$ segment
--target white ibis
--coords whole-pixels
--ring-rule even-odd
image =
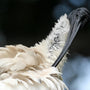
[[[89,18],[89,13],[87,9],[83,8],[80,8],[73,11],[67,16],[66,14],[60,17],[60,18],[51,32],[47,37],[47,38],[43,40],[39,43],[34,46],[30,47],[27,47],[23,45],[19,45],[13,46],[15,45],[9,45],[5,47],[1,47],[0,50],[0,90],[64,90],[65,88],[68,90],[61,77],[62,75],[61,71],[62,67],[63,66],[66,59],[64,56],[66,53],[77,32],[87,21]],[[58,68],[56,67],[58,64]]]

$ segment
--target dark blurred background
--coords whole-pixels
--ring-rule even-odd
[[[78,8],[79,7],[85,7],[89,9],[90,11],[90,0],[0,0],[0,46],[5,46],[7,44],[23,44],[27,46],[35,45],[33,44],[37,42],[38,42],[45,38],[48,35],[58,18],[65,13],[69,13],[74,9]],[[86,28],[83,30],[79,31],[79,32],[76,37],[76,38],[73,43],[70,49],[71,53],[79,53],[86,56],[90,56],[90,24],[88,24]]]

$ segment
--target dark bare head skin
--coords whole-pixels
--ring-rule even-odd
[[[65,45],[62,51],[57,59],[52,66],[55,67],[57,66],[62,59],[66,53],[70,46],[78,31],[78,30],[82,29],[85,25],[90,19],[90,12],[85,8],[79,8],[77,9],[72,11],[68,16],[68,17],[70,24],[70,29],[67,40],[66,41]]]

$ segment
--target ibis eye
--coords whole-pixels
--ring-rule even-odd
[[[76,18],[78,18],[78,15],[76,13]]]

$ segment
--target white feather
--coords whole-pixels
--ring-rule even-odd
[[[59,55],[61,51],[64,46],[67,36],[68,33],[70,28],[69,21],[67,18],[67,16],[66,14],[60,18],[50,34],[47,38],[38,44],[34,44],[36,45],[33,47],[28,47],[21,45],[15,45],[17,46],[10,45],[2,48],[1,46],[0,51],[0,90],[64,90],[65,88],[67,89],[66,85],[63,82],[61,78],[61,74],[56,67],[51,67],[51,66],[55,60],[56,60]],[[62,59],[61,65],[63,65],[63,61],[64,62]],[[61,66],[60,69],[62,68]]]

